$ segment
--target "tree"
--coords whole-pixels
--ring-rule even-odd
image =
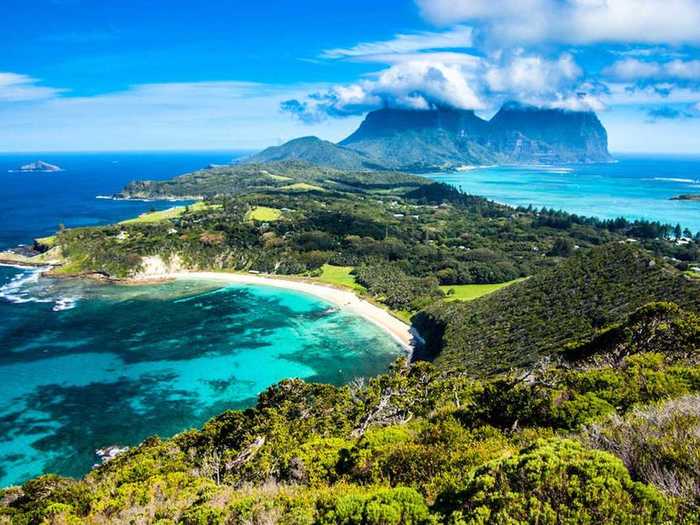
[[[553,248],[548,252],[548,256],[570,257],[569,256],[573,255],[575,248],[573,242],[569,239],[564,238],[560,238],[555,241]]]

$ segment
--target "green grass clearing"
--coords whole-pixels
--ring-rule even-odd
[[[270,222],[279,220],[281,218],[282,212],[278,209],[263,206],[259,206],[252,209],[246,213],[245,220],[250,221],[255,221]]]
[[[154,223],[173,219],[179,217],[187,211],[196,212],[211,209],[220,208],[221,205],[208,204],[200,201],[187,206],[178,206],[159,211],[144,213],[135,218],[121,221],[120,224]]]
[[[349,288],[358,291],[365,291],[365,288],[355,281],[355,276],[350,274],[354,267],[348,266],[335,266],[328,264],[323,265],[321,275],[315,278],[318,281],[337,286]]]
[[[458,300],[465,301],[470,301],[491,293],[510,285],[525,279],[515,279],[515,280],[503,283],[493,284],[479,284],[457,285],[450,285],[440,286],[440,287],[446,295],[445,301],[454,301]],[[450,294],[450,290],[454,290],[454,293]]]
[[[302,182],[300,182],[280,187],[280,189],[290,191],[327,191],[319,186]]]
[[[55,246],[56,241],[56,237],[54,234],[53,236],[49,236],[35,239],[35,242],[49,249]]]

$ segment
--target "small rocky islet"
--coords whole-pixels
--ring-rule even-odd
[[[44,161],[38,160],[21,166],[17,169],[12,171],[27,173],[28,172],[40,173],[59,172],[64,170],[56,165],[48,163]]]

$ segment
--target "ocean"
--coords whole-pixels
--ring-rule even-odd
[[[615,155],[617,162],[607,164],[513,167],[484,167],[452,172],[429,174],[432,179],[456,186],[465,192],[486,197],[495,201],[515,206],[528,206],[554,208],[582,215],[611,219],[619,217],[657,221],[674,225],[679,224],[694,233],[700,232],[700,202],[671,200],[674,195],[700,193],[700,156]]]
[[[0,266],[0,486],[17,483],[47,471],[79,477],[96,462],[95,449],[112,445],[134,445],[152,434],[167,436],[198,425],[225,409],[251,406],[259,392],[284,378],[295,377],[336,384],[382,372],[402,352],[395,341],[372,324],[304,294],[265,287],[231,286],[196,281],[143,286],[107,286],[94,283],[43,278],[35,271]],[[239,155],[235,152],[169,153],[0,154],[0,249],[31,243],[33,238],[52,234],[60,224],[70,227],[112,223],[149,210],[173,206],[171,202],[126,202],[95,198],[117,192],[131,179],[165,179],[215,163],[226,163]],[[700,231],[700,203],[668,200],[676,194],[700,192],[700,157],[618,157],[619,163],[606,165],[512,168],[495,167],[429,175],[434,178],[507,204],[552,207],[587,215],[658,220]],[[37,159],[64,167],[63,172],[27,174],[7,171]]]

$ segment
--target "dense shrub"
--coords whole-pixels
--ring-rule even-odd
[[[586,449],[578,442],[562,439],[541,440],[512,456],[487,465],[477,470],[464,489],[441,497],[436,505],[455,524],[537,523],[543,525],[585,523],[632,524],[671,523],[675,515],[672,504],[654,488],[632,480],[622,462],[610,454]]]

